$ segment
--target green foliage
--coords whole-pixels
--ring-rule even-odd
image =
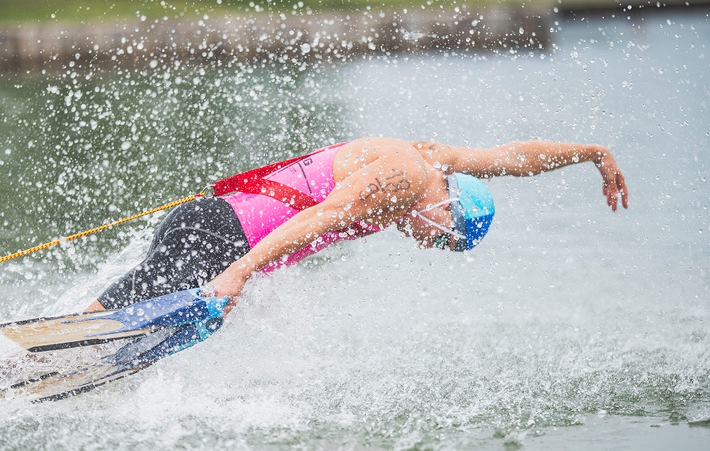
[[[0,23],[16,22],[77,21],[112,21],[118,18],[144,18],[148,20],[167,18],[175,19],[208,15],[263,12],[288,12],[301,9],[319,10],[351,10],[407,8],[428,8],[451,7],[463,5],[490,4],[529,3],[522,0],[209,0],[199,1],[177,0],[58,0],[0,0]],[[547,0],[531,0],[536,4],[543,4]]]

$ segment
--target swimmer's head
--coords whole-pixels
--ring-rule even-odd
[[[431,226],[444,232],[433,239],[434,247],[462,251],[473,249],[483,238],[487,233],[495,213],[494,201],[491,194],[485,185],[478,178],[462,173],[447,175],[449,198],[443,201],[413,213]],[[453,228],[448,228],[432,220],[421,214],[450,202],[450,209],[453,221]]]
[[[457,238],[455,250],[460,251],[473,249],[483,238],[487,234],[495,213],[495,208],[493,198],[487,187],[477,178],[466,174],[456,173],[448,176],[449,194],[452,201],[451,207],[454,224],[454,229],[462,238]]]

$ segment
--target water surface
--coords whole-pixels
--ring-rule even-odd
[[[556,31],[557,46],[549,53],[399,55],[317,67],[234,66],[230,69],[162,69],[152,73],[66,74],[36,78],[0,78],[0,190],[3,200],[0,246],[8,252],[195,192],[209,180],[336,141],[369,134],[435,140],[457,145],[491,146],[513,140],[544,139],[601,143],[611,147],[628,178],[632,208],[614,214],[606,208],[597,171],[590,163],[529,179],[500,179],[489,182],[499,210],[490,235],[474,252],[462,255],[420,250],[393,231],[332,248],[303,264],[250,282],[240,305],[217,336],[121,382],[63,402],[29,405],[15,399],[0,406],[0,442],[4,448],[213,448],[217,447],[394,448],[668,449],[701,449],[710,439],[709,206],[708,16],[703,14],[562,23]],[[14,319],[79,310],[110,281],[141,259],[157,217],[60,249],[3,265],[1,318]]]

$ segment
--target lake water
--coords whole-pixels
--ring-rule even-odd
[[[133,377],[65,401],[32,405],[17,399],[0,404],[0,446],[4,449],[304,448],[543,449],[705,449],[710,440],[710,112],[710,20],[704,10],[688,14],[566,22],[555,28],[556,48],[544,53],[434,54],[368,58],[325,66],[236,65],[218,70],[157,68],[149,73],[68,73],[30,77],[0,77],[0,250],[7,253],[197,192],[206,182],[266,162],[362,135],[383,135],[489,147],[512,140],[542,139],[601,143],[610,146],[627,176],[631,208],[614,214],[605,206],[597,170],[589,163],[532,178],[491,180],[498,213],[488,238],[473,252],[462,255],[419,249],[393,231],[332,248],[301,265],[253,280],[223,329],[207,342],[171,357]],[[159,215],[62,248],[2,264],[0,316],[4,321],[80,310],[109,282],[142,258]]]

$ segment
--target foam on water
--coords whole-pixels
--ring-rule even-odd
[[[145,447],[158,435],[162,446],[197,446],[341,444],[355,442],[377,446],[460,445],[484,444],[495,437],[523,444],[525,434],[543,433],[550,427],[584,424],[588,415],[629,415],[677,421],[706,421],[710,413],[708,398],[708,311],[694,300],[674,298],[675,305],[658,305],[657,285],[645,279],[620,289],[618,279],[619,267],[599,259],[572,268],[556,258],[541,257],[534,267],[521,259],[497,271],[495,261],[511,256],[485,245],[474,258],[418,250],[389,233],[327,252],[320,262],[275,273],[253,283],[223,329],[210,340],[163,361],[133,377],[70,400],[33,406],[12,405],[1,408],[4,438],[17,437],[11,446],[36,445],[46,437],[92,448],[119,445]],[[618,280],[597,287],[589,283],[587,275]],[[564,290],[549,289],[549,280],[564,281]],[[524,274],[526,283],[514,283]]]

